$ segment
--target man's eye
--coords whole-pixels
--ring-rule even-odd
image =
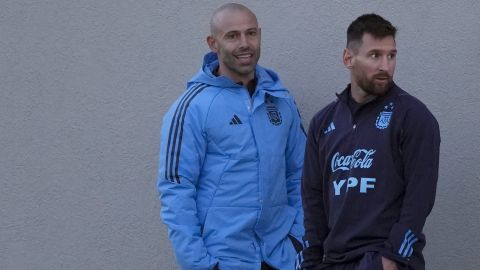
[[[374,53],[373,53],[369,56],[373,59],[376,59],[378,56],[378,54]]]

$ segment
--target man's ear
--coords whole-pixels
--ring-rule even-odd
[[[207,43],[211,51],[215,52],[216,53],[218,52],[218,48],[216,40],[214,36],[211,35],[207,37]]]
[[[353,53],[350,48],[345,48],[343,54],[343,62],[344,66],[350,69],[353,67],[353,61],[354,63],[353,57]]]

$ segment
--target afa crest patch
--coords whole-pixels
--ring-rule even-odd
[[[278,126],[279,125],[282,123],[282,119],[281,114],[277,107],[276,107],[274,101],[273,103],[272,98],[270,95],[266,95],[265,97],[266,111],[268,117],[271,124]]]
[[[385,129],[388,127],[391,120],[391,118],[393,114],[394,105],[393,102],[388,103],[390,104],[384,106],[384,111],[380,112],[376,119],[376,123],[375,124],[378,129]]]
[[[282,121],[281,113],[280,113],[275,105],[271,104],[272,105],[267,105],[267,114],[270,122],[274,125],[279,125],[283,122]]]
[[[387,128],[390,122],[391,116],[392,116],[392,112],[388,112],[382,111],[384,112],[380,112],[380,113],[376,120],[376,127],[379,129],[383,129]]]

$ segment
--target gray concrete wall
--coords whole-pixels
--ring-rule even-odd
[[[0,9],[0,269],[11,270],[38,269],[176,269],[166,231],[158,216],[159,204],[155,188],[161,119],[168,106],[183,90],[185,83],[198,69],[207,47],[205,43],[211,11],[224,1],[166,1],[90,0],[68,1],[1,0]],[[256,12],[262,27],[263,45],[261,64],[276,69],[296,98],[306,124],[316,111],[335,98],[334,93],[343,89],[348,79],[348,73],[341,64],[341,55],[345,42],[345,30],[350,21],[362,13],[378,12],[399,27],[396,82],[426,103],[438,119],[442,131],[441,165],[436,205],[424,229],[429,240],[425,251],[428,270],[480,269],[478,254],[480,247],[480,178],[477,171],[480,151],[479,114],[480,97],[478,86],[480,75],[480,1],[463,1],[273,1],[242,1]]]

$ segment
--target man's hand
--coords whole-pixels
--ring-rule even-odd
[[[396,262],[393,261],[389,259],[382,256],[382,261],[383,269],[386,270],[397,270],[399,269],[396,263]]]

